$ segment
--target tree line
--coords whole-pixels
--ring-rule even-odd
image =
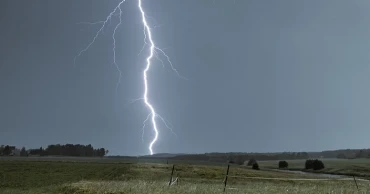
[[[6,145],[7,146],[2,145],[0,148],[0,155],[10,156],[11,155],[30,156],[34,155],[39,156],[72,156],[79,157],[77,156],[86,157],[102,157],[108,154],[108,150],[104,148],[99,148],[95,149],[91,144],[87,145],[75,144],[67,144],[63,145],[59,144],[51,144],[53,145],[49,145],[45,148],[41,147],[36,149],[30,149],[26,150],[25,146],[20,150],[12,146]]]

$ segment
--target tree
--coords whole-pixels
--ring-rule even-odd
[[[321,169],[325,168],[324,164],[321,160],[315,159],[316,160],[308,159],[310,160],[306,160],[305,167],[305,169],[322,170]]]
[[[28,156],[28,154],[25,147],[22,147],[21,151],[20,152],[20,156]]]
[[[260,170],[259,166],[257,162],[256,162],[252,165],[252,169],[256,170]]]
[[[305,165],[305,169],[312,169],[313,167],[313,160],[312,159],[308,159],[307,161],[306,159]]]
[[[41,146],[39,149],[30,149],[29,152],[30,155],[36,155],[45,156],[49,155],[62,156],[72,156],[91,157],[95,156],[98,157],[102,157],[108,154],[110,152],[104,148],[101,148],[95,149],[89,144],[90,145],[72,144],[67,144],[63,145],[57,144],[55,145],[48,145],[44,150]]]
[[[281,168],[288,168],[288,162],[284,161],[279,161],[278,165],[280,169]]]
[[[366,158],[368,154],[366,150],[365,149],[361,149],[357,154],[356,152],[356,158]]]
[[[324,164],[321,160],[317,160],[317,159],[313,161],[313,170],[320,170],[325,168]]]
[[[9,156],[11,154],[11,150],[9,145],[6,145],[4,148],[3,153],[5,156]]]
[[[0,147],[0,155],[3,155],[3,152],[5,147],[6,146],[2,145]]]
[[[45,154],[44,150],[41,146],[39,149],[39,154],[40,156],[44,156]]]

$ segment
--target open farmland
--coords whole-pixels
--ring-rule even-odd
[[[370,179],[370,159],[322,159],[325,165],[325,169],[319,170],[314,173],[324,173],[336,175],[343,175],[361,177],[365,178]],[[286,160],[289,165],[288,170],[299,171],[304,170],[305,160]],[[273,169],[278,168],[278,161],[260,161],[259,163],[262,168]],[[305,171],[308,172],[313,172],[311,171]]]
[[[170,187],[168,185],[172,168],[172,164],[139,163],[119,162],[110,163],[103,159],[99,163],[99,159],[88,161],[42,161],[0,160],[0,192],[12,194],[23,193],[82,193],[87,194],[92,193],[222,193],[224,186],[223,181],[225,177],[226,169],[226,165],[220,165],[216,166],[210,165],[180,164],[175,165],[174,177],[179,177],[178,182]],[[330,180],[311,175],[294,174],[285,172],[277,172],[261,170],[257,171],[246,167],[231,166],[227,186],[226,193],[370,193],[370,183],[366,181],[358,181],[359,191],[352,180]]]

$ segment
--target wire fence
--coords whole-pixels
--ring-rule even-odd
[[[354,179],[352,178],[315,178],[282,178],[276,177],[272,178],[266,177],[252,177],[234,176],[229,176],[227,177],[234,178],[251,179],[268,180],[274,180],[291,181],[331,181],[335,180],[342,181],[353,181]],[[363,179],[356,179],[358,181],[365,181],[369,182],[369,180]]]
[[[276,177],[256,177],[258,176],[253,177],[241,176],[229,175],[230,165],[228,165],[226,170],[225,177],[222,182],[224,186],[223,192],[224,191],[225,193],[226,189],[236,189],[234,188],[227,188],[227,183],[230,178],[244,179],[255,180],[268,180],[289,181],[338,181],[354,181],[354,182],[356,186],[359,190],[358,186],[357,181],[370,182],[370,180],[364,179],[359,179],[354,176],[353,177],[333,178],[296,178]],[[175,165],[173,165],[170,180],[168,184],[170,186],[177,184],[179,184],[179,180],[180,178],[176,170]]]

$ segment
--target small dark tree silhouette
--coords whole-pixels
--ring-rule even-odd
[[[256,162],[252,165],[252,169],[256,170],[260,170],[259,166],[257,162]]]
[[[278,165],[280,169],[281,168],[288,168],[288,162],[284,161],[279,161]]]
[[[27,156],[28,154],[25,147],[22,147],[21,151],[20,152],[20,156]]]
[[[45,151],[41,146],[39,149],[39,155],[41,156],[45,156],[46,155]]]
[[[9,145],[6,145],[3,151],[3,153],[6,157],[7,156],[11,154],[11,150]]]
[[[321,160],[315,159],[316,160],[308,159],[310,160],[306,160],[305,167],[305,169],[307,169],[320,170],[325,168],[324,164]]]
[[[306,159],[305,165],[305,169],[313,169],[313,160],[312,159],[308,159],[307,161]]]
[[[313,161],[313,170],[320,170],[325,168],[324,164],[321,160],[317,160],[317,159]]]

